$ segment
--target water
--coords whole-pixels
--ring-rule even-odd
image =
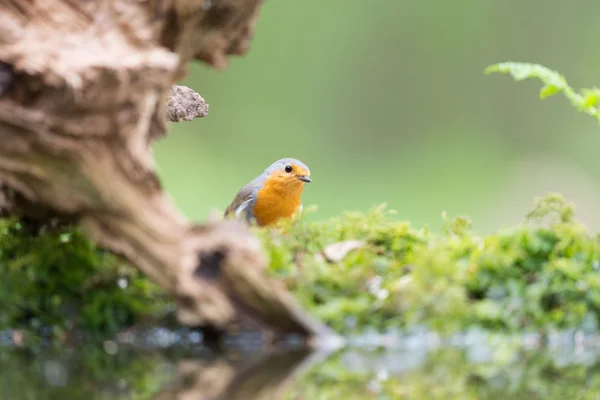
[[[5,343],[0,349],[0,398],[13,400],[28,399],[108,399],[215,400],[238,399],[492,399],[600,399],[600,337],[579,332],[564,332],[551,335],[544,340],[537,335],[495,336],[476,330],[444,339],[428,331],[417,331],[405,336],[395,332],[386,335],[368,334],[348,339],[344,349],[312,352],[294,345],[276,349],[262,348],[247,338],[231,340],[219,351],[203,345],[201,335],[193,332],[175,333],[164,330],[155,330],[142,337],[121,337],[113,341],[62,348],[45,347],[37,350],[19,348]]]

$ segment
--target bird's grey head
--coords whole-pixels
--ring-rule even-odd
[[[269,176],[276,172],[282,172],[286,174],[291,174],[298,177],[302,181],[307,182],[311,182],[310,175],[310,170],[306,164],[297,159],[293,158],[283,158],[276,161],[267,168],[264,172],[264,176]]]

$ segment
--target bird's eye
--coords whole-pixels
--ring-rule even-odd
[[[292,166],[288,165],[287,164],[284,168],[285,172],[287,173],[291,173],[292,171]]]

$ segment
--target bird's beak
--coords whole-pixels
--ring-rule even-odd
[[[307,176],[305,175],[300,175],[299,177],[298,175],[298,179],[304,182],[309,183],[313,181]]]

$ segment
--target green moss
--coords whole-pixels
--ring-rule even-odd
[[[308,311],[342,333],[356,333],[366,330],[411,329],[424,326],[442,332],[451,332],[476,326],[499,332],[535,331],[578,327],[585,323],[588,329],[596,329],[600,313],[600,241],[573,218],[573,207],[557,195],[550,195],[537,201],[534,209],[520,224],[502,229],[491,235],[480,236],[473,232],[468,217],[444,218],[443,233],[436,233],[393,219],[390,211],[379,205],[366,213],[349,213],[323,222],[289,221],[276,228],[255,230],[264,243],[271,260],[270,273],[283,281]],[[72,328],[105,336],[143,321],[156,321],[173,307],[164,293],[135,269],[109,254],[99,250],[76,229],[63,228],[36,235],[26,232],[16,220],[0,221],[0,274],[0,328],[24,328],[39,333],[61,333]],[[361,240],[362,245],[343,254],[338,261],[329,261],[324,255],[331,245],[345,240]]]
[[[145,319],[161,315],[169,305],[161,290],[136,270],[109,253],[99,250],[77,229],[66,227],[51,230],[38,234],[32,232],[22,223],[14,219],[0,220],[0,276],[0,329],[13,328],[24,329],[43,336],[57,336],[74,329],[100,335],[110,335],[125,327],[130,326]]]
[[[468,218],[446,219],[444,233],[438,234],[394,220],[384,207],[376,207],[366,214],[349,213],[325,222],[304,222],[288,223],[278,229],[256,230],[264,241],[271,257],[271,272],[285,281],[304,307],[340,332],[349,333],[371,328],[382,331],[392,328],[410,329],[421,325],[442,332],[450,332],[475,326],[505,332],[570,328],[597,322],[600,315],[600,242],[597,237],[588,235],[582,225],[573,218],[573,207],[557,195],[550,195],[537,201],[534,209],[520,224],[506,228],[487,236],[480,236],[472,232]],[[322,255],[328,245],[351,239],[364,240],[364,246],[349,252],[339,261],[330,262]]]

